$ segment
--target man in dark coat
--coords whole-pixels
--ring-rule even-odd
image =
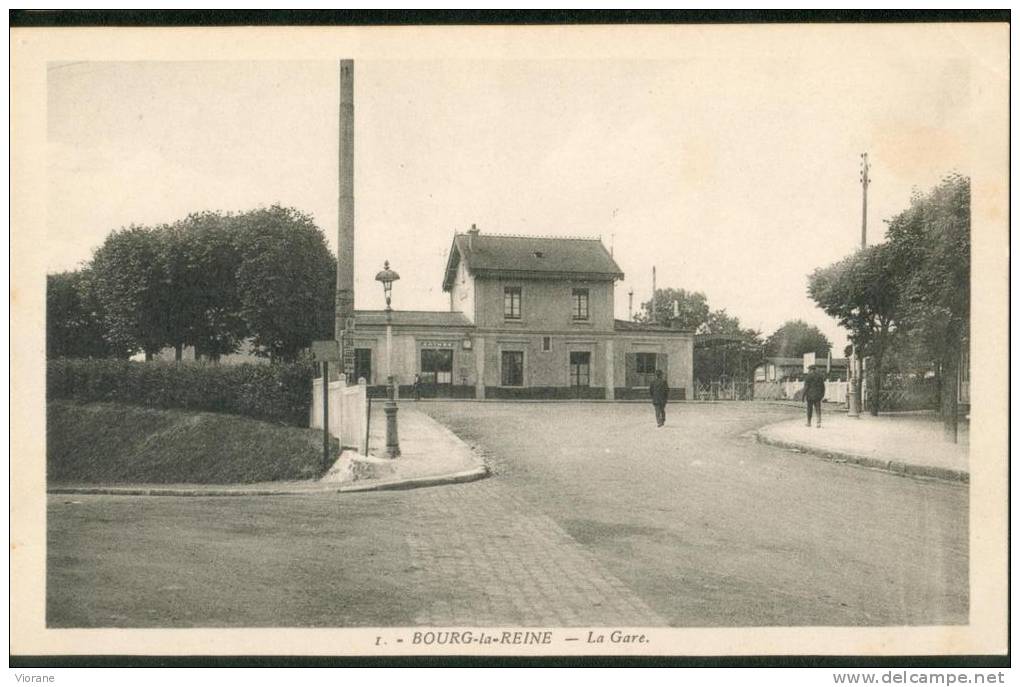
[[[804,396],[807,406],[807,426],[811,426],[813,410],[817,411],[817,427],[821,427],[821,420],[822,416],[821,407],[821,402],[825,395],[825,376],[819,371],[818,367],[813,365],[805,379],[804,384]]]
[[[656,420],[659,427],[663,426],[665,422],[665,408],[669,394],[669,388],[663,374],[662,369],[655,371],[655,377],[651,382],[649,386],[650,393],[655,412]]]

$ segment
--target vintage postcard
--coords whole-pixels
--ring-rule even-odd
[[[1007,651],[1009,24],[966,23],[399,27],[14,28],[11,32],[12,459],[11,464],[11,653],[16,655],[571,656],[1001,655]]]

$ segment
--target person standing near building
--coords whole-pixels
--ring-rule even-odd
[[[419,374],[415,374],[413,381],[412,390],[414,397],[416,401],[421,401],[421,382]]]
[[[651,382],[649,386],[650,394],[655,411],[656,420],[659,427],[663,426],[665,422],[665,407],[668,400],[669,392],[669,388],[661,369],[655,370],[655,377]]]
[[[812,365],[809,372],[804,381],[804,396],[807,407],[807,426],[811,426],[813,411],[817,411],[817,427],[821,427],[821,421],[822,415],[821,406],[821,402],[825,396],[825,378],[816,365]]]

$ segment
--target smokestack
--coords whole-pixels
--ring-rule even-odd
[[[339,341],[345,329],[348,318],[354,318],[354,196],[353,192],[354,178],[354,108],[353,95],[354,65],[353,60],[341,60],[339,65],[339,146],[338,183],[338,263],[335,300],[335,338]]]

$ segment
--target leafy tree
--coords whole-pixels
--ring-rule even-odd
[[[272,207],[241,214],[234,219],[235,239],[240,250],[241,262],[237,271],[237,286],[241,315],[246,323],[258,352],[273,359],[293,360],[301,348],[309,347],[311,340],[328,338],[333,335],[336,262],[326,244],[324,236],[309,216],[290,208]]]
[[[86,270],[47,275],[46,320],[47,357],[101,358],[114,356],[127,358],[127,350],[114,348],[106,339],[103,319],[87,285],[89,275]]]
[[[674,327],[687,331],[696,331],[706,323],[709,317],[710,311],[705,294],[700,292],[689,292],[683,289],[666,288],[655,290],[655,300],[654,319],[652,315],[652,301],[648,301],[641,304],[641,309],[634,317],[635,321],[646,323],[654,322],[664,326]],[[679,314],[674,314],[677,306]]]
[[[765,343],[766,355],[772,357],[800,357],[807,353],[814,353],[820,356],[825,356],[831,351],[832,345],[824,334],[816,327],[798,319],[786,322],[768,337]]]
[[[221,355],[236,352],[241,341],[248,335],[248,327],[241,314],[241,304],[237,286],[237,274],[241,265],[242,253],[233,216],[207,212],[191,215],[169,228],[168,255],[179,260],[176,264],[179,274],[176,301],[169,306],[178,308],[181,321],[181,344],[194,346],[197,354],[216,359]]]
[[[895,259],[895,269],[900,278],[902,322],[938,364],[940,375],[940,406],[947,438],[955,441],[957,437],[958,366],[965,341],[969,334],[970,304],[970,179],[954,173],[927,194],[914,194],[909,208],[890,220],[887,234]]]
[[[101,310],[107,339],[114,348],[132,353],[144,351],[148,359],[173,340],[172,323],[165,309],[167,280],[160,255],[162,250],[157,236],[152,230],[135,225],[112,232],[95,252],[89,267],[88,290]]]
[[[871,388],[874,392],[870,410],[873,415],[879,414],[880,406],[883,359],[895,333],[900,313],[900,279],[895,270],[895,254],[889,244],[879,244],[865,249],[833,265],[815,270],[809,277],[809,294],[826,313],[836,318],[850,333],[850,339],[864,355],[873,357],[869,367]]]

